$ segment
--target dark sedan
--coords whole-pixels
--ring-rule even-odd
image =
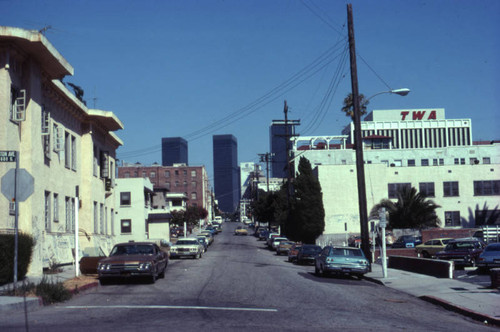
[[[160,249],[160,247],[154,243],[146,242],[128,242],[116,244],[111,251],[109,257],[101,259],[98,264],[98,275],[100,283],[104,284],[112,278],[144,277],[153,283],[159,277],[163,279],[168,262],[168,254]]]
[[[322,248],[317,245],[305,244],[300,247],[298,252],[297,254],[296,263],[299,264],[314,264],[316,256],[321,252]]]
[[[444,250],[436,253],[436,257],[437,259],[454,261],[455,265],[460,267],[465,266],[470,266],[475,267],[480,255],[483,250],[485,245],[482,241],[472,238],[468,239],[456,239],[449,242],[446,246]]]

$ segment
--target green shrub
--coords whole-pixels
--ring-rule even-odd
[[[72,296],[71,292],[65,288],[62,282],[57,282],[49,281],[44,277],[41,281],[36,287],[35,294],[42,298],[44,304],[50,304],[58,302],[63,302],[70,299]]]
[[[14,252],[14,247],[15,241],[14,234],[0,234],[0,285],[14,281],[13,280]],[[28,270],[29,265],[31,261],[32,254],[35,241],[31,235],[19,233],[18,238],[18,262],[17,266],[18,268],[17,279],[20,280],[24,278]]]

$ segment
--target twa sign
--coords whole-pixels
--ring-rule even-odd
[[[409,120],[415,121],[422,120],[436,120],[437,118],[437,114],[436,110],[414,110],[412,111],[401,111],[400,116],[401,114],[401,119],[402,121]]]

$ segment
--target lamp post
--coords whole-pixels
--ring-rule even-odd
[[[388,91],[384,91],[377,93],[366,99],[366,101],[368,101],[374,97],[378,95],[387,93],[392,94],[396,94],[401,96],[405,96],[409,94],[410,90],[411,89],[406,88],[402,88],[400,89],[393,89]]]

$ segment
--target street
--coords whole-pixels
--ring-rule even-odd
[[[386,331],[391,330],[434,331],[466,330],[475,331],[492,329],[464,317],[400,292],[368,281],[347,277],[316,277],[312,266],[301,266],[288,263],[286,256],[278,256],[264,247],[264,243],[251,236],[233,236],[237,223],[224,223],[223,230],[200,260],[189,259],[171,260],[165,278],[157,280],[155,284],[136,282],[120,282],[105,286],[99,286],[64,303],[45,307],[27,314],[29,331],[49,330],[54,331],[135,331],[139,330],[212,331],[216,330],[233,331],[272,331],[363,330]],[[25,312],[0,312],[0,331],[25,330]]]

